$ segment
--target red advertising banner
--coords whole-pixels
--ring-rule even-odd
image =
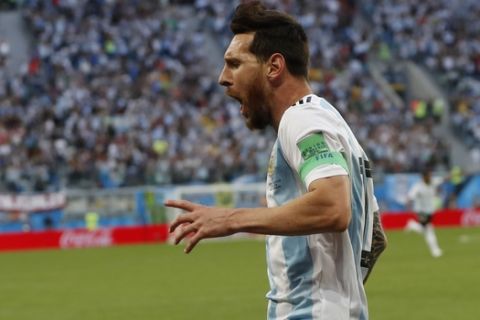
[[[22,250],[45,249],[60,249],[94,247],[105,247],[117,245],[145,243],[163,243],[167,241],[169,233],[167,224],[99,229],[92,231],[85,229],[76,229],[60,230],[40,232],[31,232],[9,233],[0,234],[0,251]],[[442,210],[435,213],[433,220],[434,225],[438,227],[465,227],[480,226],[480,208],[476,209],[459,210]],[[389,230],[400,229],[404,228],[408,220],[416,217],[413,212],[393,213],[386,212],[381,215],[381,219],[385,229]]]
[[[107,229],[100,229],[92,231],[84,229],[60,230],[56,231],[12,233],[0,234],[0,251],[21,250],[44,249],[63,248],[61,249],[74,248],[97,247],[104,247],[116,245],[156,242],[166,242],[168,237],[168,225],[163,224],[161,225],[154,225],[130,227],[123,227]]]
[[[437,211],[434,215],[432,221],[435,226],[440,227],[448,227],[461,226],[465,227],[474,226],[480,226],[480,209],[471,208],[466,210],[460,209],[449,209]],[[385,229],[399,229],[404,228],[409,219],[416,219],[416,216],[413,212],[393,213],[384,212],[381,216],[382,223]]]

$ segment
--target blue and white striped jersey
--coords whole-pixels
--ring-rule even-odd
[[[368,159],[347,124],[335,108],[325,100],[315,95],[307,95],[284,113],[279,126],[278,137],[271,154],[267,178],[267,203],[269,207],[279,206],[307,192],[309,184],[317,179],[340,175],[348,175],[351,181],[352,217],[348,230],[342,233],[324,233],[301,236],[267,236],[266,244],[269,281],[271,289],[266,296],[269,300],[268,319],[308,319],[363,320],[368,319],[367,303],[363,282],[366,270],[362,270],[361,263],[362,250],[370,251],[372,236],[373,214],[378,208],[377,202],[373,194],[373,185]]]

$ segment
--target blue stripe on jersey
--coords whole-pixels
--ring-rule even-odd
[[[277,144],[275,170],[275,174],[272,178],[272,182],[275,186],[274,197],[275,200],[278,205],[282,205],[291,200],[294,199],[300,195],[300,191],[298,189],[298,185],[294,173],[285,159],[282,152],[280,144]]]
[[[269,299],[268,310],[268,319],[276,319],[276,314],[277,302],[272,299]],[[275,297],[277,293],[277,289],[271,279],[269,279],[270,281],[270,290],[267,296],[267,298],[271,296]],[[271,270],[271,262],[267,253],[267,265],[269,270]],[[266,242],[266,251],[268,254],[270,247],[268,240]]]
[[[289,280],[291,292],[289,296],[289,300],[292,304],[292,310],[288,319],[290,320],[299,319],[307,319],[312,317],[313,302],[311,298],[312,294],[313,268],[313,261],[310,253],[307,236],[292,236],[290,237],[285,237],[282,242],[287,271],[287,276]]]
[[[268,315],[267,313],[268,318],[267,319],[273,320],[277,318],[276,313],[277,303],[273,300],[269,300],[268,307]]]
[[[293,172],[284,157],[279,143],[277,142],[274,147],[275,149],[275,161],[273,165],[272,172],[273,173],[270,177],[270,186],[266,186],[273,189],[273,198],[278,205],[282,205],[291,200],[299,196],[300,192],[297,186],[297,181]],[[268,319],[276,319],[276,314],[277,302],[271,298],[276,296],[278,292],[273,281],[270,284],[271,289],[267,296],[269,298]],[[274,270],[271,266],[271,262],[267,260],[269,270]],[[267,240],[267,254],[271,249]],[[289,269],[289,262],[287,258],[286,268]],[[286,254],[292,250],[287,250]],[[291,260],[290,264],[295,264]],[[285,247],[289,248],[290,244]]]
[[[362,311],[360,315],[359,320],[368,320],[368,318],[365,312],[365,309],[362,309]]]
[[[363,214],[362,200],[363,182],[362,176],[358,160],[353,154],[351,160],[352,166],[350,174],[352,182],[352,196],[353,194],[352,203],[352,212],[351,221],[348,228],[350,239],[352,246],[357,268],[359,268],[361,259],[361,255],[363,240],[362,242],[363,233],[360,228],[362,221],[361,221]]]

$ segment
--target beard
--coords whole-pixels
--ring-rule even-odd
[[[262,130],[272,123],[272,118],[270,110],[267,105],[266,92],[263,84],[257,77],[256,81],[252,81],[250,86],[247,91],[247,97],[243,101],[242,107],[243,111],[242,113],[245,119],[246,125],[250,130]]]

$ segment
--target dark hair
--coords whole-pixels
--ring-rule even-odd
[[[234,34],[250,33],[255,32],[254,38],[250,47],[250,51],[261,61],[265,62],[273,53],[279,53],[283,55],[286,61],[287,68],[292,75],[308,78],[309,56],[308,40],[305,32],[301,25],[292,17],[284,13],[273,10],[269,10],[258,1],[254,1],[248,3],[240,4],[235,11],[230,26],[231,29]]]

